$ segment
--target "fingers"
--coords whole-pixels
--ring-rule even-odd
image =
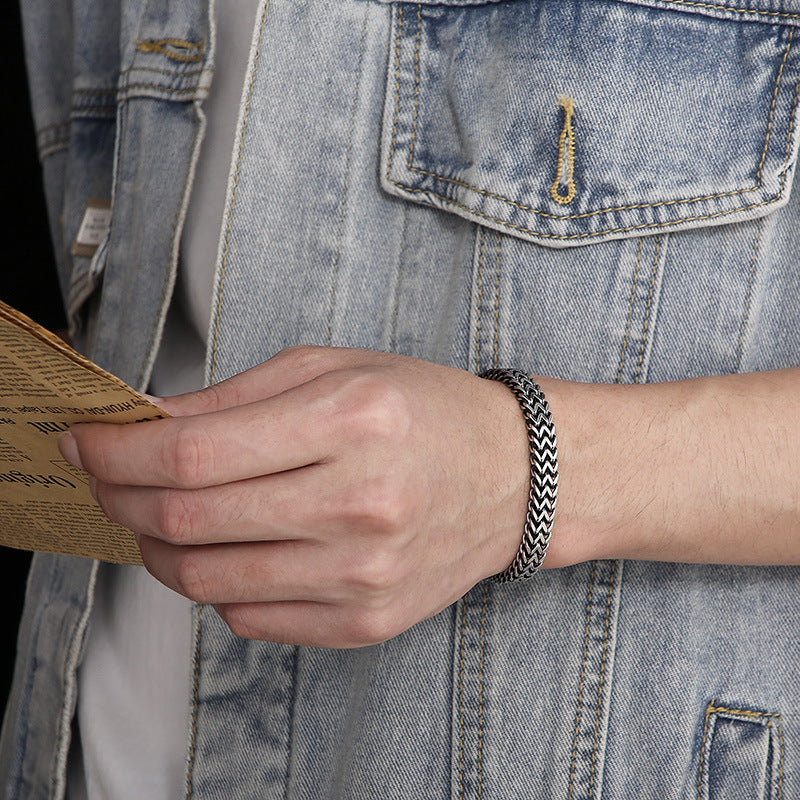
[[[315,465],[308,468],[280,473],[276,475],[196,490],[122,486],[93,482],[92,489],[95,498],[108,518],[139,534],[157,538],[174,545],[200,545],[222,542],[270,541],[313,538],[322,532],[341,528],[343,523],[337,520],[337,510],[343,506],[336,483],[318,474],[324,467]]]
[[[313,380],[275,397],[210,413],[164,419],[129,425],[85,424],[73,426],[60,445],[64,456],[70,461],[69,436],[74,440],[81,466],[102,482],[138,486],[155,486],[190,489],[222,484],[293,469],[326,460],[331,454],[334,430],[330,406],[320,399],[319,389]]]
[[[383,358],[385,354],[369,353],[354,349],[305,346],[298,346],[283,350],[265,362],[225,380],[199,391],[157,400],[156,404],[175,417],[209,413],[266,399],[280,394],[333,370],[348,369]]]
[[[196,547],[177,547],[151,537],[140,537],[140,547],[145,565],[154,576],[175,591],[198,603],[293,601],[336,602],[346,598],[345,580],[336,587],[328,585],[322,561],[318,556],[318,545],[312,542],[283,541],[279,542],[254,542]]]
[[[312,602],[217,604],[214,608],[235,635],[245,638],[288,644],[340,649],[362,647],[381,643],[400,633],[405,628],[395,624],[392,614],[360,613],[334,605]]]
[[[331,460],[346,437],[353,444],[392,433],[393,429],[404,424],[401,397],[381,373],[382,366],[361,366],[350,369],[347,364],[366,360],[361,351],[338,351],[334,361],[338,367],[268,398],[214,411],[123,426],[93,423],[74,426],[60,441],[61,453],[72,463],[77,464],[105,483],[180,488],[198,488],[238,481]],[[233,397],[226,389],[219,389],[217,395],[205,394],[216,405]],[[312,364],[317,370],[325,359],[321,357]],[[251,374],[254,384],[262,382]],[[376,354],[379,362],[384,354]]]
[[[335,605],[311,602],[275,602],[268,603],[216,604],[215,609],[235,635],[245,638],[288,644],[340,649],[362,647],[381,643],[399,634],[409,626],[408,622],[402,623],[392,612],[358,612]]]
[[[235,634],[247,638],[326,647],[354,647],[377,643],[398,634],[414,621],[406,618],[395,600],[402,587],[378,578],[379,574],[344,551],[339,553],[326,550],[322,558],[318,544],[303,542],[251,543],[180,548],[143,536],[140,544],[145,565],[156,578],[177,592],[199,603],[212,604]]]

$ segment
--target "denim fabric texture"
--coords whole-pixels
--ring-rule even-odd
[[[637,383],[795,366],[800,363],[800,193],[791,191],[797,156],[800,1],[689,2],[682,0],[447,0],[406,3],[363,0],[263,0],[256,23],[220,240],[207,363],[208,381],[220,381],[296,343],[359,346],[407,354],[475,371],[501,365],[584,382]],[[455,605],[383,645],[356,651],[325,651],[237,639],[210,608],[196,608],[192,726],[187,735],[186,798],[396,798],[622,800],[789,800],[800,795],[800,569],[593,561],[514,585],[479,584]],[[203,127],[202,101],[213,84],[214,12],[204,2],[161,3],[24,0],[34,108],[64,291],[74,335],[88,354],[132,384],[146,386],[175,277],[181,229]],[[12,702],[3,727],[0,773],[5,798],[61,798],[80,648],[90,616],[93,565],[79,560],[37,555],[32,569]],[[72,256],[69,247],[89,198],[112,201],[110,234],[92,258]]]

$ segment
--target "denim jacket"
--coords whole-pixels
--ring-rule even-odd
[[[800,0],[423,0],[263,0],[255,28],[220,241],[207,367],[208,381],[224,379],[297,342],[392,350],[476,371],[496,364],[579,381],[633,383],[796,366],[800,363],[800,192],[791,193],[799,139]],[[545,572],[519,584],[480,583],[455,605],[384,644],[356,651],[318,650],[242,640],[232,635],[211,608],[196,607],[191,724],[186,743],[186,798],[397,798],[619,800],[789,800],[800,797],[800,569],[597,561]],[[213,7],[199,0],[23,0],[32,97],[63,295],[74,337],[91,357],[135,386],[146,386],[175,277],[181,230],[204,126],[203,103],[214,77]],[[61,798],[75,702],[76,672],[90,616],[95,565],[79,559],[38,555],[30,577],[13,692],[0,746],[0,777],[6,798]],[[93,254],[73,246],[88,200],[111,201],[111,229]]]

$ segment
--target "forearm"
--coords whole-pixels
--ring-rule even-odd
[[[683,562],[757,564],[800,564],[800,368],[766,373],[716,377],[641,386],[617,386],[578,384],[542,379],[541,384],[551,403],[558,433],[561,482],[551,547],[544,565],[554,567],[595,558],[626,558]]]

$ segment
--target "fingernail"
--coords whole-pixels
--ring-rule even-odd
[[[67,431],[58,437],[58,446],[62,455],[69,463],[78,468],[83,469],[83,465],[80,456],[76,441],[71,433]]]
[[[142,396],[155,405],[157,405],[162,402],[163,398],[158,397],[142,392]]]

